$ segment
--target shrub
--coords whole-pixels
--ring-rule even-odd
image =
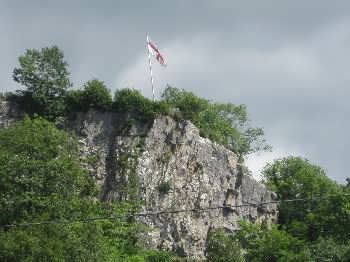
[[[218,143],[226,146],[241,156],[254,152],[262,150],[269,150],[270,146],[266,144],[266,142],[263,137],[264,133],[261,128],[254,128],[249,125],[246,109],[244,105],[236,105],[229,103],[212,103],[205,99],[198,97],[192,93],[187,91],[168,86],[163,93],[162,97],[165,102],[174,108],[179,110],[177,117],[192,121],[200,130],[201,135],[210,139]]]
[[[163,194],[167,194],[171,188],[171,185],[169,181],[165,181],[161,182],[158,186],[158,191]]]
[[[260,225],[255,225],[248,222],[241,221],[241,228],[236,234],[235,238],[238,239],[245,251],[245,257],[247,261],[255,262],[266,261],[272,262],[283,261],[297,262],[302,261],[310,261],[310,254],[304,242],[292,236],[283,230],[279,230],[274,226],[270,229],[265,228]]]
[[[113,104],[113,111],[118,112],[124,113],[128,112],[134,115],[138,119],[142,121],[146,121],[152,120],[156,117],[160,115],[165,115],[169,114],[169,108],[168,104],[161,101],[153,101],[141,95],[139,91],[132,89],[122,89],[116,91]]]
[[[350,261],[350,243],[338,245],[333,239],[327,239],[319,238],[315,243],[311,244],[310,249],[314,261],[323,262],[331,261],[336,262]]]
[[[68,92],[67,99],[67,104],[70,111],[87,111],[90,109],[95,109],[103,112],[111,110],[112,102],[112,97],[109,90],[108,90],[103,82],[97,79],[93,79],[84,84],[84,90],[75,90]]]
[[[217,229],[209,232],[206,246],[206,251],[205,251],[207,259],[212,262],[241,262],[245,261],[241,253],[242,253],[240,246],[237,240],[234,239],[232,235],[227,234],[221,229]]]
[[[188,119],[197,122],[200,116],[199,114],[207,109],[209,105],[209,101],[199,97],[190,92],[172,87],[168,86],[164,91],[162,95],[162,99],[167,103],[172,106],[179,109],[184,119]]]
[[[109,90],[108,90],[103,82],[96,79],[92,79],[94,80],[89,81],[84,85],[83,96],[83,102],[86,108],[92,108],[103,111],[106,111],[111,109],[112,101],[112,97]]]
[[[83,100],[84,95],[83,97],[84,92],[81,90],[71,90],[67,92],[67,96],[66,97],[65,102],[67,106],[67,113],[84,111],[82,112],[84,112],[88,110],[88,108],[84,105]]]

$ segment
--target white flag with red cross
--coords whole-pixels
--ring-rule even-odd
[[[147,45],[149,53],[149,54],[153,55],[160,64],[165,67],[167,66],[164,55],[161,54],[158,47],[156,45],[152,40],[151,41],[148,35],[147,36]]]
[[[152,87],[153,101],[155,101],[154,82],[152,68],[151,55],[153,55],[160,64],[161,65],[165,67],[167,66],[164,56],[161,54],[158,48],[154,42],[150,40],[150,39],[147,33],[147,45],[148,55],[150,74],[151,85]]]

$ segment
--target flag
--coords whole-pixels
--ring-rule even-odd
[[[155,43],[150,40],[148,36],[147,37],[147,45],[149,53],[149,54],[153,55],[160,64],[165,67],[167,66],[164,56],[161,54]]]

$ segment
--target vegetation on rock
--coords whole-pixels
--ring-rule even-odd
[[[209,138],[218,143],[226,146],[241,156],[254,152],[264,150],[269,150],[270,146],[266,144],[266,142],[263,137],[264,133],[261,128],[253,128],[249,125],[249,121],[245,106],[243,105],[235,105],[231,103],[213,103],[208,100],[199,97],[190,92],[180,89],[168,86],[164,91],[162,95],[163,100],[170,106],[179,110],[176,118],[191,120],[200,130],[202,136]]]
[[[99,220],[93,223],[69,222],[94,218],[119,216],[136,209],[132,202],[122,201],[114,204],[97,201],[98,191],[92,177],[79,165],[77,144],[74,138],[63,131],[58,130],[51,121],[59,117],[64,117],[75,111],[87,111],[91,109],[128,114],[131,120],[149,123],[159,115],[168,115],[177,120],[190,120],[199,128],[201,135],[227,147],[242,157],[250,153],[268,149],[262,128],[251,127],[245,106],[228,103],[214,103],[184,90],[168,86],[164,91],[160,101],[153,101],[141,95],[139,91],[131,89],[117,90],[113,99],[108,89],[102,81],[95,79],[87,82],[82,90],[68,90],[72,85],[69,79],[68,65],[61,50],[54,46],[39,50],[29,49],[19,59],[19,66],[13,70],[13,79],[27,88],[0,98],[18,102],[31,117],[0,131],[0,261],[175,261],[175,257],[170,253],[145,250],[138,240],[138,234],[144,229],[132,219]],[[264,183],[282,200],[301,199],[297,202],[282,202],[279,206],[279,218],[276,226],[256,225],[243,222],[239,231],[232,235],[222,230],[212,230],[208,237],[206,255],[209,261],[217,262],[222,261],[350,261],[350,178],[346,186],[340,185],[329,179],[323,169],[300,157],[286,157],[267,165],[263,171]],[[131,176],[130,185],[123,185],[126,193],[136,198],[137,181]],[[118,168],[130,166],[130,155],[121,155],[117,160]],[[5,225],[23,224],[41,221],[60,221],[60,223],[10,227]],[[165,181],[158,186],[159,192],[166,194],[171,186]],[[35,113],[43,117],[35,117]]]
[[[209,232],[206,247],[206,256],[209,261],[214,262],[225,262],[229,261],[236,262],[245,262],[239,242],[235,239],[233,235],[225,234],[224,229],[216,229]]]
[[[92,218],[120,216],[135,208],[129,204],[123,203],[112,204],[96,201],[98,191],[92,177],[80,167],[77,156],[77,145],[75,140],[66,133],[57,129],[53,124],[41,118],[30,119],[26,118],[22,121],[7,129],[0,130],[0,234],[0,261],[171,261],[166,259],[172,256],[168,253],[144,250],[138,240],[138,233],[145,229],[132,220],[118,219],[113,220],[87,221]],[[15,224],[23,224],[43,221],[58,221],[62,223],[8,227],[4,225]],[[79,220],[83,222],[70,222]]]
[[[228,103],[214,103],[182,89],[169,86],[164,90],[161,101],[153,101],[143,96],[139,91],[129,88],[116,90],[113,101],[109,90],[101,80],[94,79],[87,82],[82,90],[68,90],[72,85],[69,79],[68,65],[64,60],[63,52],[55,46],[44,48],[40,50],[32,49],[27,50],[25,54],[19,57],[20,66],[14,69],[13,78],[28,89],[20,90],[15,94],[7,94],[8,99],[18,102],[27,113],[40,115],[50,120],[54,120],[58,117],[65,116],[71,112],[84,111],[91,109],[102,111],[112,111],[120,113],[129,113],[134,119],[144,122],[149,122],[161,115],[168,115],[180,120],[191,120],[200,130],[201,135],[227,147],[240,155],[242,161],[244,155],[258,151],[271,149],[264,139],[264,131],[260,128],[254,128],[250,126],[245,106]]]
[[[104,82],[97,79],[93,79],[84,84],[84,90],[72,90],[67,93],[66,103],[67,103],[68,112],[72,112],[83,111],[85,112],[91,109],[102,111],[102,112],[110,110],[113,102],[110,92],[105,85]]]

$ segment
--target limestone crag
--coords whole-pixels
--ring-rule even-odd
[[[154,212],[162,210],[174,211],[179,210],[204,209],[210,208],[209,210],[166,214],[145,217],[141,220],[152,228],[145,239],[150,247],[173,251],[186,257],[203,258],[208,231],[214,228],[225,228],[229,233],[238,229],[238,222],[242,219],[247,219],[253,222],[265,222],[270,223],[276,219],[276,205],[257,206],[229,207],[250,203],[257,204],[275,199],[274,194],[266,189],[263,185],[254,180],[237,161],[237,156],[226,148],[200,136],[197,128],[190,121],[182,121],[178,122],[169,117],[162,117],[155,119],[153,123],[141,124],[116,114],[103,114],[91,111],[85,114],[77,114],[74,121],[70,121],[70,128],[77,130],[81,137],[81,142],[87,150],[82,153],[94,159],[98,156],[98,163],[90,168],[102,182],[103,190],[103,200],[108,201],[116,201],[131,198],[134,193],[142,203],[143,212]],[[137,185],[136,192],[126,186],[131,184]],[[215,208],[224,205],[228,208]]]
[[[77,133],[80,141],[81,163],[96,179],[102,190],[101,199],[105,201],[118,201],[128,199],[138,200],[141,204],[141,212],[147,212],[188,210],[185,212],[176,212],[143,217],[139,220],[149,226],[150,230],[143,238],[148,247],[174,251],[180,255],[193,258],[203,258],[208,232],[214,228],[223,228],[228,232],[233,232],[238,229],[238,220],[245,219],[255,222],[273,223],[277,216],[277,206],[274,204],[259,206],[258,203],[274,200],[276,196],[255,180],[247,173],[246,168],[238,163],[237,155],[220,145],[200,136],[197,128],[190,121],[176,121],[169,117],[160,117],[150,122],[135,121],[136,116],[132,115],[89,111],[90,112],[72,114],[64,127]],[[15,108],[7,105],[6,110],[0,111],[0,127],[5,127],[23,115]],[[247,203],[257,204],[247,206]]]

